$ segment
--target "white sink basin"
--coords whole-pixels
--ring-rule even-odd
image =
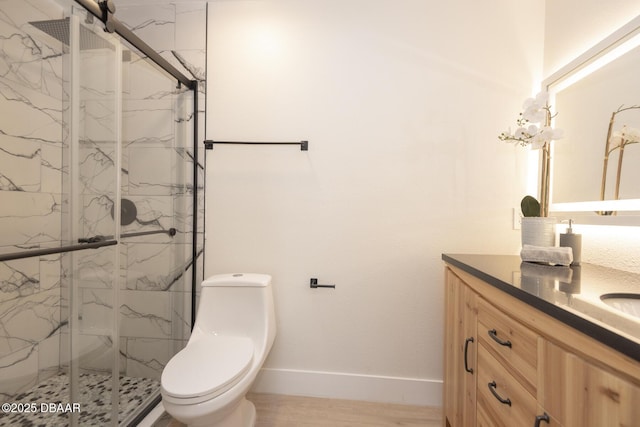
[[[609,294],[605,294],[600,297],[602,301],[611,307],[635,317],[640,318],[640,294],[628,293],[611,293]]]

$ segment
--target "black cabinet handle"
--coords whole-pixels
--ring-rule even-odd
[[[498,394],[495,389],[496,389],[497,385],[495,381],[493,381],[489,383],[488,384],[489,389],[494,396],[500,403],[505,404],[509,406],[511,406],[511,402],[509,398],[505,399],[503,398],[499,395]]]
[[[512,343],[509,341],[504,341],[497,337],[497,333],[496,329],[493,329],[488,331],[489,336],[500,345],[509,347],[510,348],[512,347]]]
[[[545,413],[542,415],[536,416],[536,421],[535,419],[534,427],[540,427],[540,425],[541,421],[545,421],[548,425],[550,421],[550,418],[547,413]]]
[[[474,337],[470,337],[465,340],[464,353],[464,367],[466,372],[474,374],[473,373],[473,368],[469,368],[468,366],[468,362],[467,358],[468,354],[468,349],[469,343],[473,343],[474,341]]]

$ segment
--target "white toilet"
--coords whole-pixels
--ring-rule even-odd
[[[276,332],[271,276],[262,274],[228,274],[213,276],[203,282],[195,325],[187,345],[167,363],[161,377],[161,391],[163,407],[172,417],[190,426],[251,427],[255,425],[255,406],[245,398],[272,346]]]

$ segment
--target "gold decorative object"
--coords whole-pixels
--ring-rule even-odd
[[[618,201],[620,186],[622,165],[625,147],[628,145],[640,142],[640,130],[628,128],[625,124],[619,132],[613,132],[616,115],[622,112],[640,108],[639,104],[627,107],[621,106],[617,110],[612,113],[609,123],[604,153],[602,179],[600,197],[601,200],[605,200],[605,194],[609,157],[615,150],[619,150],[618,162],[616,176],[616,181],[614,193],[614,199]],[[614,212],[598,212],[605,215],[615,214]]]

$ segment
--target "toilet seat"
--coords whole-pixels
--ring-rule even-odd
[[[186,404],[193,404],[211,399],[223,393],[232,387],[243,378],[250,367],[253,359],[254,345],[248,337],[204,335],[197,339],[189,342],[187,346],[173,357],[164,369],[161,378],[161,386],[164,395],[174,401],[181,401]]]

